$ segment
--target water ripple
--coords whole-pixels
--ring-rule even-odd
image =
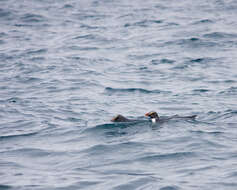
[[[153,90],[148,90],[141,88],[129,88],[125,89],[121,88],[115,88],[107,87],[106,86],[105,91],[110,94],[119,93],[135,93],[133,92],[140,93],[149,94],[153,93],[158,94],[162,93],[166,94],[170,93],[169,91]]]

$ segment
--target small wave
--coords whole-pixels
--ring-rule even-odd
[[[237,113],[237,110],[227,109],[229,110],[219,111],[217,112],[213,111],[209,111],[209,112],[204,114],[204,116],[202,120],[204,123],[206,120],[207,124],[212,124],[210,123],[216,121],[222,125],[227,124],[226,122],[227,120],[228,124],[231,124],[230,120],[231,118],[235,119],[234,118]]]
[[[12,20],[14,17],[14,15],[12,11],[10,10],[0,8],[0,20],[4,19],[8,20]]]
[[[25,14],[20,18],[21,20],[22,21],[28,23],[42,22],[46,20],[46,18],[44,16],[36,14],[27,13]]]
[[[193,23],[194,25],[199,24],[205,24],[214,23],[212,20],[208,19],[203,19],[198,21],[197,21]]]
[[[30,49],[26,51],[26,55],[27,54],[31,55],[34,54],[38,56],[40,54],[45,53],[49,50],[45,48],[41,48],[43,49],[38,49],[36,50]]]
[[[113,93],[134,93],[134,92],[147,94],[156,93],[154,94],[166,93],[166,94],[171,92],[167,91],[155,90],[148,90],[141,88],[116,88],[106,87],[105,90],[106,92]]]
[[[171,45],[176,44],[182,46],[186,46],[194,48],[207,47],[214,47],[218,45],[219,45],[219,43],[208,41],[202,39],[197,37],[190,37],[192,38],[184,39],[178,39],[180,40],[166,42],[165,45]]]
[[[97,50],[100,48],[97,47],[92,47],[94,46],[89,47],[91,46],[87,46],[81,47],[83,46],[79,46],[73,45],[75,46],[69,46],[68,49],[72,50],[87,51]]]
[[[196,93],[205,93],[211,91],[207,89],[194,89],[193,92]]]
[[[161,20],[143,20],[141,21],[140,21],[132,23],[128,23],[124,24],[124,27],[138,26],[142,27],[146,27],[152,24],[160,24],[164,22]]]
[[[73,5],[69,4],[65,4],[63,7],[63,8],[68,9],[74,8],[73,7]]]
[[[227,38],[232,38],[230,39],[234,38],[237,38],[237,34],[231,33],[217,32],[211,32],[213,33],[204,34],[203,37],[208,38],[220,39]]]
[[[216,59],[208,58],[209,57],[206,57],[202,58],[190,59],[190,62],[195,63],[204,63],[214,61],[216,61]]]
[[[193,152],[176,152],[174,153],[161,154],[155,155],[145,156],[141,158],[138,158],[139,161],[143,161],[148,162],[160,160],[167,160],[174,159],[176,160],[180,158],[181,159],[187,158],[190,157],[194,157],[195,155],[195,153]]]
[[[151,64],[153,65],[166,64],[171,64],[175,62],[174,60],[164,58],[160,60],[155,59],[151,60]]]
[[[209,131],[195,130],[190,130],[191,133],[202,134],[209,134],[215,136],[221,135],[225,133],[221,131]]]
[[[0,140],[8,139],[12,138],[25,137],[32,136],[38,134],[38,132],[33,132],[29,133],[26,133],[18,134],[4,135],[0,136]]]
[[[166,186],[159,189],[160,190],[179,190],[180,188],[176,186]]]
[[[86,34],[88,35],[82,35],[74,37],[73,39],[88,39],[93,40],[94,39],[95,41],[96,37],[97,36],[90,34]]]
[[[16,97],[13,97],[8,99],[5,101],[11,103],[16,103],[21,102],[21,99]]]
[[[237,87],[231,87],[223,91],[219,92],[219,94],[228,95],[237,95]]]

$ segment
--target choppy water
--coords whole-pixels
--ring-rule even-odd
[[[237,2],[229,0],[199,0],[167,1],[151,0],[146,1],[138,0],[92,0],[34,0],[30,1],[0,0],[0,189],[18,189],[66,189],[131,190],[138,189],[183,190],[198,189],[237,190],[237,184],[237,43]],[[146,121],[129,124],[114,124],[109,121],[113,116],[119,113],[132,118],[139,117],[152,110],[156,110],[161,116],[198,114],[197,120],[173,120],[155,126]]]

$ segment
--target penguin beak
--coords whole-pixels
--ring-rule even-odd
[[[111,120],[113,123],[116,119],[116,117],[113,117]]]
[[[149,116],[149,112],[144,115],[148,117]]]

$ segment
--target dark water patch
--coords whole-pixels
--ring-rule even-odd
[[[163,44],[166,46],[178,45],[182,47],[186,47],[198,49],[200,48],[217,47],[219,46],[219,44],[213,41],[209,41],[196,37],[192,37],[187,39],[182,39],[166,42]]]
[[[159,189],[160,190],[179,190],[180,188],[176,186],[166,186]]]
[[[219,39],[229,38],[232,39],[237,39],[237,34],[233,33],[216,32],[214,32],[212,33],[205,34],[202,36],[206,38]]]
[[[42,22],[47,20],[44,16],[37,14],[27,13],[20,17],[20,20],[26,23],[35,23]]]
[[[171,153],[151,155],[145,156],[137,159],[137,161],[150,162],[155,162],[159,160],[160,161],[165,160],[163,161],[173,160],[186,159],[191,158],[196,156],[197,155],[193,152],[174,152],[176,153]]]
[[[10,21],[14,19],[15,17],[14,10],[8,9],[0,8],[0,21]]]
[[[199,135],[204,135],[202,134],[206,135],[204,134],[216,136],[226,134],[222,131],[209,131],[195,130],[190,130],[191,133],[195,133]]]
[[[13,103],[17,103],[21,102],[21,99],[16,97],[13,97],[8,99],[7,98],[6,102]]]
[[[116,88],[106,87],[105,90],[106,93],[110,95],[117,93],[136,93],[151,94],[161,94],[159,93],[168,94],[172,92],[168,91],[154,90],[148,90],[141,88]]]
[[[165,59],[161,59],[160,62],[163,63],[169,63],[170,64],[175,62],[175,60],[167,59],[163,58]]]
[[[190,59],[190,62],[193,63],[206,63],[218,61],[216,59],[205,57],[202,58]]]
[[[33,49],[26,50],[25,54],[30,55],[35,55],[39,56],[37,55],[45,53],[49,50],[45,48],[41,49],[34,50],[36,49],[33,50]]]
[[[100,14],[97,12],[92,13],[88,12],[82,12],[80,13],[72,14],[72,16],[80,20],[86,21],[87,20],[94,20],[98,21],[103,19],[107,19],[105,18],[110,16],[111,15],[104,14]]]
[[[0,32],[0,37],[4,37],[8,36],[8,34],[4,32]]]
[[[210,92],[210,90],[208,89],[195,89],[191,91],[195,94],[200,94]]]
[[[88,34],[86,35],[82,35],[72,38],[75,39],[87,39],[94,40],[98,37],[92,34]]]
[[[62,7],[65,9],[71,9],[75,7],[71,4],[66,4]]]
[[[190,67],[189,64],[185,63],[181,63],[183,64],[178,64],[175,66],[170,69],[172,70],[185,70],[189,68]]]
[[[12,186],[8,185],[6,185],[0,184],[0,190],[8,190],[14,188]]]
[[[143,27],[147,27],[153,24],[160,24],[164,22],[161,20],[143,20],[141,21],[136,22],[132,23],[127,23],[123,26],[126,28],[127,27],[132,27],[136,26]]]
[[[233,172],[232,172],[225,177],[228,178],[234,178],[234,180],[237,176],[237,172],[235,171]]]
[[[10,139],[23,137],[24,138],[30,136],[32,136],[38,134],[38,132],[33,132],[31,133],[22,133],[18,134],[6,135],[0,135],[0,142],[2,140],[6,140]]]
[[[85,24],[81,24],[80,27],[83,28],[84,28],[88,30],[94,30],[101,29],[101,27],[93,25]]]
[[[166,64],[171,64],[175,62],[175,60],[173,60],[164,58],[162,59],[158,60],[160,59],[155,59],[151,60],[151,64],[153,65]]]
[[[214,23],[214,21],[210,19],[203,19],[198,21],[197,21],[193,23],[194,25],[199,24],[209,24]]]
[[[227,88],[227,89],[218,93],[221,95],[237,95],[237,87],[229,87],[231,88]]]
[[[71,50],[88,51],[92,51],[99,50],[99,47],[89,46],[79,46],[73,45],[75,46],[69,46],[68,49]]]

